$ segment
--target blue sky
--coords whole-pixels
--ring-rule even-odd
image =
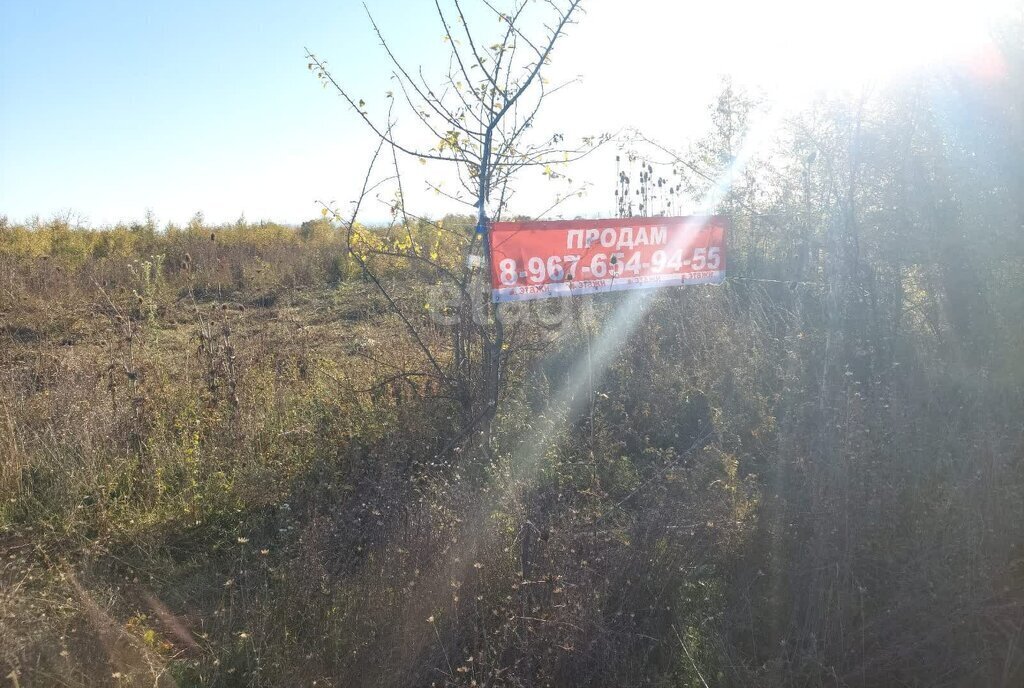
[[[94,225],[136,219],[151,207],[160,221],[184,222],[197,210],[213,221],[232,221],[240,215],[294,222],[317,215],[317,199],[344,201],[356,194],[372,144],[354,116],[307,72],[304,45],[330,61],[331,68],[351,91],[376,106],[389,85],[387,64],[360,2],[349,0],[278,2],[1,0],[0,19],[0,213],[16,220],[71,211]],[[590,0],[591,12],[569,37],[581,50],[568,45],[555,64],[571,76],[607,60],[591,90],[577,88],[561,101],[571,127],[596,132],[646,120],[623,99],[627,85],[652,90],[629,75],[635,48],[621,48],[623,58],[612,60],[605,42],[622,40],[614,30],[616,0]],[[397,51],[412,64],[430,63],[446,49],[430,0],[369,0],[368,5]],[[701,112],[717,78],[706,69],[706,75],[689,74],[683,88],[692,92],[695,78],[704,84],[701,97],[690,100],[688,117]],[[424,196],[425,212],[456,211]],[[676,122],[678,111],[657,116]],[[534,204],[547,207],[551,193]]]
[[[140,218],[151,207],[161,221],[184,222],[197,210],[216,223],[239,217],[297,222],[317,215],[316,200],[346,201],[356,194],[373,144],[357,118],[307,72],[304,45],[325,58],[348,89],[380,111],[388,83],[388,67],[360,3],[354,0],[297,0],[292,2],[0,0],[0,214],[15,220],[72,211],[93,225]],[[633,125],[675,147],[704,133],[706,108],[725,72],[767,87],[774,95],[800,92],[909,57],[927,55],[927,36],[937,45],[948,46],[947,30],[963,33],[963,11],[980,4],[939,0],[861,0],[856,4],[787,0],[769,4],[752,0],[730,0],[695,6],[673,0],[587,0],[587,13],[556,52],[551,81],[581,75],[584,82],[561,94],[548,110],[548,123],[581,135]],[[434,73],[445,50],[431,0],[367,0],[370,8],[401,57]],[[548,207],[553,192],[535,175],[524,180],[521,213]],[[610,154],[590,160],[575,176],[608,185],[615,176]],[[421,181],[406,191],[428,215],[458,210],[425,193]],[[611,193],[600,192],[580,202],[577,212],[611,212]],[[485,11],[470,17],[491,28]],[[904,52],[884,53],[888,44]]]
[[[216,219],[268,216],[296,220],[315,214],[311,196],[328,191],[332,167],[345,165],[348,156],[362,164],[366,147],[336,101],[329,98],[306,69],[303,45],[349,61],[352,69],[342,69],[355,91],[367,89],[370,71],[355,67],[376,52],[361,5],[353,2],[168,2],[3,0],[0,14],[0,211],[14,218],[73,209],[98,222],[141,216],[150,205],[163,217],[180,221],[200,208]],[[389,21],[397,40],[402,41],[411,24]],[[294,202],[308,188],[305,201]]]

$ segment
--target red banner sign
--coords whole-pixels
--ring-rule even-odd
[[[725,249],[726,219],[720,216],[517,222],[501,222],[492,224],[489,234],[491,254],[492,298],[497,302],[526,300],[624,290],[689,284],[718,284],[724,279],[726,266]]]

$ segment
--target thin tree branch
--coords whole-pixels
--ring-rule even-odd
[[[403,322],[413,338],[440,377],[447,379],[447,375],[424,342],[415,328],[387,290],[383,286],[366,263],[351,247],[351,238],[355,223],[363,200],[366,196],[373,170],[384,144],[382,139],[375,152],[368,167],[367,173],[364,179],[361,192],[355,203],[351,219],[347,222],[349,254],[355,258],[364,272],[373,282],[388,302],[392,309]],[[320,203],[336,219],[344,223],[345,221],[328,205]]]
[[[395,147],[402,152],[415,157],[457,163],[462,161],[456,158],[417,151],[404,146],[396,142],[379,129],[367,115],[333,77],[322,62],[307,49],[306,57],[318,68],[324,79],[333,85],[337,91],[357,112],[361,118],[381,140]]]

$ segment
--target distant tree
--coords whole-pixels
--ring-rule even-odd
[[[204,215],[201,211],[197,211],[188,222],[187,230],[192,233],[201,233],[205,231],[204,222]]]
[[[152,234],[156,232],[158,225],[158,221],[154,212],[151,208],[147,208],[144,217],[144,226],[147,233]]]
[[[308,241],[320,236],[325,236],[334,231],[329,221],[323,218],[316,218],[318,219],[304,221],[299,228],[299,236],[303,239]]]

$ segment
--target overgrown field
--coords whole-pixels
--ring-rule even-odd
[[[348,686],[352,685],[649,686],[1020,686],[1024,682],[1024,221],[1019,100],[973,99],[976,137],[957,130],[924,87],[862,108],[827,106],[788,126],[778,154],[738,178],[723,207],[733,220],[726,285],[515,307],[511,312],[499,405],[490,433],[478,430],[480,341],[452,338],[463,322],[437,296],[441,270],[461,267],[473,223],[454,217],[351,234],[323,220],[295,229],[266,224],[158,229],[151,224],[92,231],[54,222],[0,226],[0,666],[10,685]],[[691,156],[710,170],[729,164],[748,106],[727,93],[717,105],[719,128]]]

